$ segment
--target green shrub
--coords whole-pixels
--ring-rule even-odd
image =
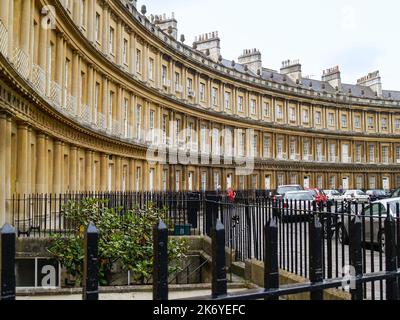
[[[100,285],[109,285],[112,267],[118,263],[125,272],[130,271],[135,282],[147,283],[152,279],[153,257],[153,228],[161,218],[168,226],[169,222],[166,218],[166,210],[155,209],[150,203],[145,210],[135,209],[122,214],[121,209],[109,209],[106,201],[94,199],[85,199],[79,202],[72,201],[66,204],[63,209],[66,225],[74,230],[69,236],[53,235],[54,241],[48,250],[61,264],[66,269],[67,273],[75,278],[77,285],[81,284],[83,273],[84,249],[84,231],[90,221],[94,223],[99,232],[99,279]],[[168,245],[169,273],[180,271],[180,263],[186,256],[188,245],[186,239],[169,239]]]

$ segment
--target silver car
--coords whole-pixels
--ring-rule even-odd
[[[384,223],[386,218],[388,214],[388,208],[390,214],[395,218],[400,212],[397,208],[400,208],[400,198],[388,198],[390,199],[385,199],[374,202],[364,208],[359,214],[362,218],[363,232],[365,229],[365,242],[374,245],[378,244],[381,250],[384,251],[385,243],[385,238]],[[345,237],[348,241],[349,229],[349,221],[350,219],[346,217],[344,220],[345,232]]]

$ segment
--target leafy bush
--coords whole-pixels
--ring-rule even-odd
[[[121,209],[110,209],[104,200],[90,199],[85,199],[79,202],[72,201],[66,204],[63,209],[66,225],[74,231],[67,237],[59,235],[53,235],[54,241],[48,250],[65,268],[68,274],[76,279],[77,284],[81,283],[83,275],[84,247],[84,231],[90,221],[94,223],[99,232],[99,281],[101,285],[109,285],[112,267],[118,263],[124,271],[131,271],[134,282],[147,283],[152,279],[153,257],[153,228],[161,218],[168,226],[169,222],[165,216],[165,211],[154,208],[150,203],[145,210],[136,209],[122,213]],[[170,239],[168,245],[169,273],[180,271],[180,263],[186,256],[188,246],[185,239]]]

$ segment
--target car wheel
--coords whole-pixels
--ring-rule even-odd
[[[384,230],[380,230],[378,233],[378,237],[377,240],[380,252],[384,253],[385,251],[385,234]]]

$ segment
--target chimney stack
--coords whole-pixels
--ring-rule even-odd
[[[244,66],[247,66],[248,69],[255,74],[258,74],[259,69],[261,73],[262,69],[262,56],[260,51],[254,48],[255,49],[246,49],[244,50],[242,55],[238,57],[238,62]]]
[[[368,87],[375,92],[378,97],[382,97],[382,85],[381,78],[378,70],[374,72],[372,72],[365,76],[357,80],[357,85],[364,86]]]
[[[296,82],[297,80],[300,82],[302,78],[302,67],[299,60],[287,60],[282,62],[282,66],[280,70],[280,74],[287,75],[292,81]]]
[[[195,38],[195,40],[193,44],[193,48],[194,48],[206,55],[215,62],[219,62],[219,58],[221,54],[220,45],[220,39],[218,35],[218,31],[217,31],[209,33],[203,34]]]
[[[323,71],[322,80],[322,81],[327,82],[334,88],[340,90],[341,90],[341,84],[342,86],[341,79],[341,75],[340,71],[339,66],[335,66],[335,67],[327,69]]]
[[[176,40],[178,39],[178,35],[177,20],[175,19],[175,15],[173,12],[171,17],[167,17],[167,15],[165,14],[159,15],[155,15],[154,20],[154,24],[159,27],[160,27],[161,30],[169,35],[170,35]]]

